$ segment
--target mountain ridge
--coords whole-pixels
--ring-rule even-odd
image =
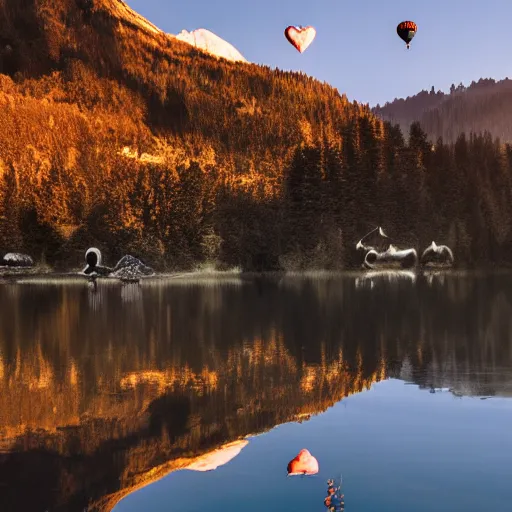
[[[111,11],[116,14],[121,22],[129,22],[147,32],[157,35],[162,35],[182,41],[186,42],[211,55],[224,58],[228,60],[246,62],[248,62],[235,47],[216,34],[207,29],[199,28],[192,31],[183,30],[178,34],[167,33],[162,30],[135,11],[122,0],[101,0],[105,6],[110,7]],[[81,0],[91,2],[93,0]]]
[[[82,4],[86,8],[92,9],[101,6],[109,8],[113,14],[117,15],[120,21],[130,22],[147,32],[159,35],[166,33],[138,13],[122,0],[80,0],[76,3],[79,5]]]
[[[490,78],[481,78],[468,86],[452,84],[449,93],[437,91],[432,87],[430,91],[424,90],[415,95],[394,100],[386,103],[382,106],[378,105],[372,109],[373,113],[384,120],[398,124],[404,133],[408,132],[410,124],[418,121],[434,143],[439,136],[446,142],[455,142],[461,133],[480,133],[487,132],[505,142],[512,142],[512,127],[509,122],[512,111],[512,80],[507,78],[497,81]]]

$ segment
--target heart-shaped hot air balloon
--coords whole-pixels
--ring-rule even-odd
[[[287,467],[288,475],[313,475],[318,473],[319,469],[318,461],[310,453],[307,449],[302,449],[296,457],[290,461]]]
[[[316,36],[316,31],[314,27],[310,26],[304,27],[300,27],[290,26],[285,29],[285,36],[290,43],[302,54],[310,45],[313,41]]]

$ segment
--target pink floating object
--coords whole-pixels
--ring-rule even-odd
[[[285,29],[285,36],[288,41],[301,53],[302,53],[306,50],[316,37],[316,31],[314,27],[310,26],[304,27],[300,27],[290,26]]]
[[[302,449],[296,457],[290,461],[287,467],[288,475],[298,475],[302,474],[311,475],[317,474],[319,470],[318,462],[315,457],[313,457],[307,449]]]

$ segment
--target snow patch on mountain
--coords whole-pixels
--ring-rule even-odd
[[[228,60],[242,62],[248,62],[238,50],[229,43],[207,29],[198,29],[191,32],[184,30],[175,37],[180,40],[190,44],[201,50],[218,57],[222,57]]]
[[[115,17],[122,23],[128,24],[148,34],[155,36],[163,36],[172,37],[189,44],[213,56],[224,58],[231,61],[240,62],[248,62],[240,52],[232,45],[207,29],[199,29],[191,31],[183,30],[178,35],[168,34],[161,30],[131,8],[122,0],[107,0],[110,14]]]

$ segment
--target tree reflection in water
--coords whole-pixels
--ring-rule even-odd
[[[411,279],[374,275],[363,280],[348,276],[261,278],[231,277],[202,283],[184,280],[150,281],[135,285],[99,282],[95,290],[80,280],[36,280],[1,285],[2,331],[0,346],[0,510],[62,511],[78,509],[109,510],[123,495],[171,471],[193,465],[200,468],[206,454],[287,421],[301,421],[323,411],[350,394],[357,393],[390,376],[416,383],[428,390],[446,388],[460,394],[482,395],[512,394],[512,348],[509,341],[512,330],[512,279],[508,275],[482,276],[432,273]]]

